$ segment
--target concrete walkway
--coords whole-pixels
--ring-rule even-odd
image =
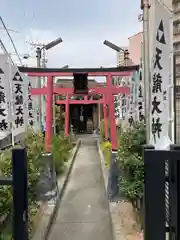
[[[81,146],[77,155],[63,198],[58,211],[56,220],[52,227],[51,234],[50,232],[49,240],[113,240],[113,234],[110,216],[108,206],[108,201],[106,196],[104,184],[101,169],[99,157],[94,138],[85,138],[82,142]]]

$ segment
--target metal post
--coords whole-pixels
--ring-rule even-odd
[[[180,162],[178,158],[178,156],[177,159],[171,159],[168,161],[169,165],[169,232],[170,238],[174,237],[174,239],[180,239],[180,173]],[[176,151],[177,151],[177,157],[178,155],[179,157],[178,153],[180,150],[180,145],[171,145],[170,148],[171,150]]]
[[[175,144],[176,142],[177,144],[177,109],[176,94],[176,84],[177,86],[176,79],[176,56],[174,53],[173,58],[173,86],[174,84],[173,92],[173,96],[174,112],[174,140],[173,138]]]
[[[105,104],[103,104],[103,108],[104,118],[104,136],[106,140],[107,140],[109,136],[107,135],[109,135],[108,132],[108,124],[107,109],[107,105]]]
[[[26,148],[22,148],[24,149],[13,149],[12,152],[12,173],[13,183],[12,181],[13,187],[13,239],[16,240],[28,240],[28,187],[27,166],[27,153]]]
[[[36,57],[37,59],[37,68],[41,68],[41,48],[37,47],[36,51],[37,55]],[[38,122],[41,123],[42,119],[42,115],[41,100],[41,95],[39,95],[38,98],[38,107],[39,115]],[[41,77],[37,77],[37,88],[41,88]]]
[[[143,11],[143,50],[144,68],[144,89],[145,113],[146,132],[146,143],[148,144],[150,140],[150,118],[151,96],[150,76],[150,70],[149,51],[149,9],[150,7],[149,0],[141,0],[141,8]]]
[[[101,117],[100,113],[101,115],[101,104],[97,104],[98,106],[98,129],[100,129]]]
[[[115,151],[117,150],[117,138],[116,125],[115,118],[114,101],[114,97],[112,93],[113,92],[109,92],[106,97],[108,105],[109,112],[110,128],[110,137],[112,145],[112,150]],[[108,74],[107,79],[106,77],[107,86],[110,90],[112,87],[112,78],[111,74]]]
[[[144,152],[144,189],[144,240],[165,240],[165,226],[166,222],[165,213],[165,183],[166,179],[165,172],[165,161],[164,157],[167,153],[151,149],[151,145],[149,148],[145,147]],[[156,169],[156,171],[153,170]]]
[[[64,135],[67,136],[68,136],[69,132],[69,96],[67,93],[66,97],[65,112],[65,122]]]

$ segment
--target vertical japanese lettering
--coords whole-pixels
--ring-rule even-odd
[[[18,129],[24,127],[24,103],[23,86],[23,80],[20,75],[18,71],[17,71],[14,76],[12,80],[13,82],[13,90],[14,100],[15,110],[14,108],[15,114],[15,123],[16,129]]]
[[[34,126],[34,122],[33,109],[32,98],[31,93],[31,89],[32,87],[29,79],[28,90],[28,122],[30,127],[33,127]]]
[[[152,98],[151,105],[152,103],[151,110],[152,117],[151,120],[151,131],[153,138],[154,144],[156,144],[158,139],[159,140],[160,140],[162,136],[161,135],[163,131],[163,120],[164,122],[163,116],[164,106],[163,108],[164,102],[167,98],[167,92],[164,88],[166,87],[164,82],[166,79],[164,72],[167,70],[163,68],[166,66],[164,65],[165,61],[164,57],[166,49],[166,44],[164,31],[164,27],[163,20],[160,20],[157,30],[155,41],[154,52],[154,59],[152,73],[152,81],[151,79],[152,93],[151,91]],[[168,118],[168,116],[165,117]]]
[[[134,76],[131,80],[130,78],[130,93],[128,101],[129,101],[129,105],[128,118],[129,127],[134,127],[135,123],[135,119],[134,115],[135,109],[135,103],[134,99],[135,101],[134,95],[135,91],[134,93],[135,87],[135,81]]]

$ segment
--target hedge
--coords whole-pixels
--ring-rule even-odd
[[[29,213],[29,229],[30,235],[32,232],[32,221],[33,217],[37,212],[39,207],[39,203],[37,201],[37,195],[36,188],[41,172],[41,167],[39,160],[44,152],[44,139],[42,133],[37,133],[30,131],[28,131],[25,141],[23,145],[19,145],[15,147],[20,147],[25,145],[27,147],[28,163],[28,191]],[[10,186],[4,186],[0,185],[0,231],[1,235],[0,236],[0,240],[12,240],[11,228],[12,200],[12,190]],[[70,154],[70,151],[72,147],[68,140],[62,136],[58,135],[54,136],[53,143],[53,148],[54,162],[57,175],[61,174],[63,170],[64,164],[68,159]],[[12,147],[11,149],[0,151],[0,171],[1,175],[6,176],[11,176],[12,172],[11,155]]]
[[[145,126],[142,124],[136,123],[134,127],[135,128],[128,128],[123,132],[119,135],[120,145],[118,149],[117,159],[119,164],[119,167],[123,173],[119,180],[120,189],[124,196],[134,204],[137,200],[141,198],[143,194],[144,176],[144,164],[142,154],[142,147],[145,143],[146,141],[145,130]]]
[[[145,143],[146,135],[145,128],[144,124],[136,123],[133,128],[127,128],[122,131],[117,131],[118,143],[117,161],[119,169],[121,169],[122,174],[119,180],[119,188],[124,197],[130,201],[134,204],[137,200],[142,198],[143,193],[144,175],[144,165],[142,155],[142,147]],[[111,143],[107,141],[101,143],[101,148],[104,154],[106,166],[109,167],[110,158],[111,150]],[[101,131],[101,135],[102,139],[104,135],[104,130],[102,126]],[[103,127],[103,121],[102,124]]]

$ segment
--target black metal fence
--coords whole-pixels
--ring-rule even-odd
[[[163,150],[155,150],[150,146],[144,149],[145,178],[144,193],[144,240],[163,240],[167,239],[172,240],[180,240],[180,146],[172,145],[169,151]]]
[[[9,178],[3,177],[0,178],[0,185],[12,185],[13,203],[13,211],[12,216],[13,214],[12,223],[13,234],[12,239],[15,240],[28,240],[28,188],[27,167],[27,153],[26,148],[21,148],[23,149],[13,149],[12,152],[12,176],[8,177]],[[1,237],[0,235],[0,239],[2,239]]]

